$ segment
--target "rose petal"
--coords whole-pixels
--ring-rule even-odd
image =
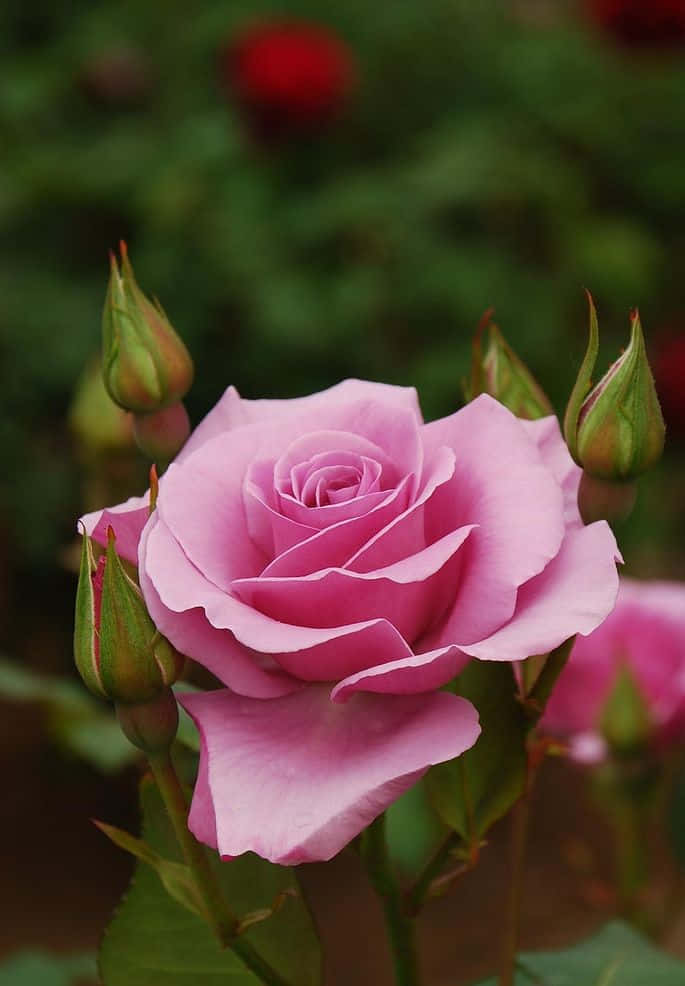
[[[162,615],[165,635],[182,651],[185,647],[178,641],[185,625],[190,623],[190,611],[201,607],[210,625],[217,630],[229,630],[248,655],[269,654],[287,671],[304,680],[335,680],[377,663],[378,654],[383,653],[390,661],[407,656],[412,652],[399,632],[388,621],[377,619],[326,629],[293,626],[273,620],[217,587],[203,576],[188,560],[160,517],[156,516],[149,530],[141,560],[147,578],[141,586],[151,613],[155,604],[153,589],[163,607],[173,614],[182,614],[177,621]],[[219,669],[220,651],[204,652],[205,641],[192,645],[193,627],[183,645],[193,647],[192,656],[224,680],[232,668]]]
[[[216,585],[228,590],[233,579],[257,575],[268,561],[248,535],[243,510],[243,482],[250,462],[275,459],[296,439],[311,430],[311,417],[286,413],[281,419],[244,426],[211,439],[182,461],[169,467],[160,486],[158,511],[194,565]],[[316,427],[336,431],[352,430],[380,445],[389,458],[400,464],[400,472],[416,476],[421,469],[422,455],[416,419],[411,411],[368,401],[341,405],[333,403],[321,408]]]
[[[83,524],[86,533],[101,545],[106,546],[108,527],[112,527],[116,536],[116,549],[119,556],[133,564],[137,564],[139,539],[149,516],[149,490],[145,495],[132,497],[121,504],[86,514],[80,518],[79,524]]]
[[[411,656],[372,667],[349,676],[336,685],[331,694],[331,700],[337,702],[345,701],[357,692],[369,692],[400,695],[417,694],[432,691],[443,686],[458,674],[471,659],[454,646],[450,646],[426,653]]]
[[[299,688],[301,684],[285,673],[272,660],[270,668],[264,657],[242,646],[228,630],[215,628],[209,623],[203,610],[189,598],[187,611],[175,612],[164,605],[149,575],[150,542],[156,540],[164,524],[154,515],[141,537],[139,575],[142,592],[152,620],[163,635],[167,637],[181,653],[196,660],[208,669],[225,684],[239,694],[257,698],[270,698],[287,694]]]
[[[286,698],[263,701],[244,699],[225,691],[180,696],[180,700],[197,723],[201,736],[201,759],[207,762],[209,786],[215,811],[217,843],[221,855],[235,856],[251,850],[275,863],[288,864],[330,859],[424,773],[428,766],[457,757],[474,743],[480,731],[475,709],[463,699],[440,691],[427,696],[385,696],[359,695],[345,705],[330,704],[325,688],[313,686]],[[211,820],[205,820],[206,804],[204,797],[191,813],[190,827],[200,838],[212,829]]]
[[[457,462],[453,479],[435,492],[426,511],[426,529],[429,540],[464,524],[480,525],[469,540],[467,557],[453,607],[443,624],[421,642],[422,650],[480,640],[504,624],[513,615],[519,586],[541,572],[558,551],[564,535],[563,503],[560,485],[543,463],[538,449],[517,418],[487,395],[482,395],[456,414],[423,427],[423,435],[427,448],[446,445],[454,449]]]
[[[561,432],[557,417],[551,416],[531,421],[521,419],[521,424],[536,443],[545,464],[553,474],[562,488],[564,499],[564,518],[567,526],[579,526],[583,523],[578,508],[578,489],[583,470],[571,458]]]
[[[332,404],[351,401],[372,399],[391,406],[411,410],[419,424],[423,423],[415,388],[398,386],[353,379],[348,379],[324,391],[304,397],[280,400],[267,399],[253,400],[241,398],[234,386],[229,387],[219,401],[194,430],[176,461],[181,462],[212,438],[235,428],[261,421],[272,421],[290,415],[297,415],[304,411],[310,413],[315,420],[318,412]]]
[[[324,570],[298,578],[260,578],[235,580],[232,591],[247,603],[276,620],[300,626],[335,627],[351,622],[355,623],[374,618],[386,619],[396,627],[407,641],[413,640],[440,616],[450,601],[458,576],[458,552],[473,529],[466,527],[451,533],[413,556],[371,573],[359,573],[337,568]]]
[[[618,591],[618,575],[615,562],[621,560],[614,536],[606,522],[599,521],[588,526],[569,530],[559,552],[542,573],[525,584],[519,591],[515,614],[506,625],[485,639],[474,644],[461,644],[461,650],[482,660],[517,661],[532,655],[547,653],[575,634],[587,635],[595,629],[613,609]]]

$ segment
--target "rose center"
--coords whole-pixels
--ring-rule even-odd
[[[378,462],[366,456],[342,451],[317,454],[293,467],[290,471],[289,478],[281,492],[292,497],[304,506],[311,508],[333,506],[379,490],[382,468]]]

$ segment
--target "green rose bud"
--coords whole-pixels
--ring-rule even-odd
[[[155,411],[179,402],[191,386],[193,375],[193,364],[187,349],[173,328],[158,302],[151,302],[138,287],[127,253],[126,245],[121,242],[121,271],[115,257],[111,254],[111,272],[102,320],[103,344],[103,378],[110,397],[122,408],[141,413]]]
[[[628,754],[636,752],[645,746],[649,739],[652,725],[646,700],[634,675],[628,665],[624,664],[619,669],[610,694],[605,703],[601,715],[600,728],[609,746],[618,754]]]
[[[182,670],[184,659],[157,630],[148,613],[139,587],[126,572],[116,552],[114,531],[110,527],[106,552],[95,566],[91,540],[85,533],[76,603],[74,645],[75,661],[85,683],[94,693],[121,703],[135,703],[146,702],[155,697],[175,681]]]
[[[481,393],[488,393],[503,404],[519,418],[536,419],[553,414],[553,409],[547,397],[526,366],[507,343],[497,326],[490,321],[491,311],[487,311],[474,337],[472,352],[471,378],[467,396],[470,401]],[[487,347],[483,355],[482,336],[484,331],[488,332]]]
[[[572,456],[588,475],[597,479],[613,481],[630,481],[654,465],[661,455],[664,443],[665,427],[646,353],[642,328],[637,310],[631,311],[631,336],[629,346],[592,390],[590,379],[597,357],[599,338],[596,312],[592,299],[588,293],[590,312],[590,335],[587,351],[568,404],[564,424],[565,437]]]

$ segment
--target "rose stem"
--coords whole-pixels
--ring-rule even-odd
[[[393,957],[396,986],[419,986],[418,958],[416,949],[414,924],[403,908],[400,892],[395,879],[388,853],[385,832],[385,815],[381,814],[365,831],[362,839],[361,852],[371,884],[383,903],[387,931]]]
[[[414,882],[407,890],[404,895],[406,912],[412,916],[417,915],[430,891],[434,879],[441,875],[452,850],[460,843],[460,837],[455,833],[450,833],[428,861]]]
[[[499,986],[514,986],[514,980],[519,931],[520,912],[523,884],[524,862],[529,817],[530,791],[526,790],[512,810],[511,817],[511,853],[509,895],[505,914],[502,959],[499,981]]]
[[[224,946],[228,946],[266,986],[288,986],[286,980],[261,957],[246,940],[236,934],[238,920],[228,908],[205,851],[187,827],[188,807],[186,799],[168,750],[148,756],[150,767],[173,825],[175,833],[205,906],[206,915],[214,933]]]

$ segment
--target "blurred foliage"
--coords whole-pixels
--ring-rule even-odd
[[[600,310],[605,362],[627,338],[627,309],[640,303],[647,331],[682,316],[682,273],[685,268],[685,62],[676,55],[627,53],[593,31],[572,3],[445,0],[399,0],[391,5],[339,0],[324,9],[312,0],[287,0],[278,13],[322,22],[346,41],[358,63],[359,85],[343,119],[321,134],[268,145],[254,143],[219,80],[218,53],[242,27],[274,12],[266,0],[204,1],[189,18],[187,3],[73,0],[57,5],[7,0],[0,13],[0,117],[4,156],[0,201],[0,436],[6,480],[0,493],[16,556],[26,564],[46,564],[68,537],[82,497],[63,421],[77,377],[99,344],[99,323],[107,273],[106,250],[126,237],[144,290],[157,294],[195,356],[198,373],[189,408],[196,421],[232,381],[245,396],[292,395],[315,390],[348,375],[417,384],[427,416],[449,412],[459,403],[471,332],[486,306],[495,305],[501,328],[561,409],[583,350],[585,325],[581,284],[592,288]]]
[[[657,950],[627,925],[613,921],[590,939],[572,948],[556,952],[523,953],[517,962],[516,986],[642,986],[648,982],[651,986],[677,986],[685,980],[685,964]],[[480,986],[496,986],[494,979]]]
[[[96,976],[95,956],[85,955],[53,956],[41,951],[25,951],[12,956],[0,965],[0,986],[81,986],[95,981]]]

